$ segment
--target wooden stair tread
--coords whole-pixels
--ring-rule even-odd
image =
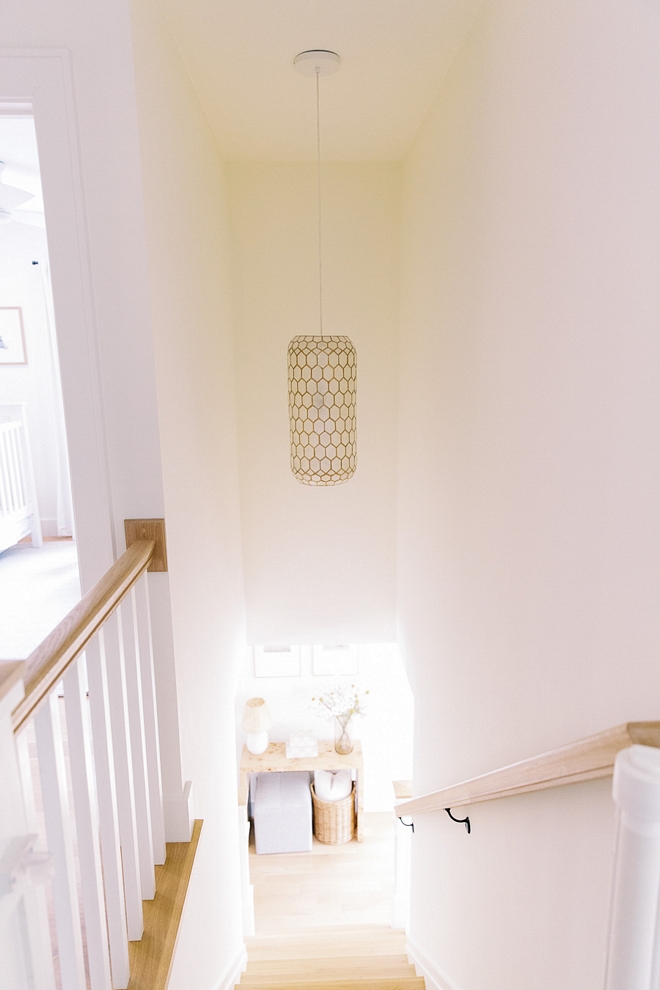
[[[354,965],[363,965],[371,962],[380,967],[392,966],[398,964],[409,965],[405,952],[396,952],[377,956],[366,953],[353,953],[340,956],[334,955],[319,955],[312,957],[306,957],[290,956],[267,960],[255,960],[249,955],[248,971],[252,968],[254,972],[279,971],[308,969],[312,966],[326,967],[341,966],[345,968]]]
[[[245,939],[250,961],[290,959],[306,959],[327,957],[404,955],[406,950],[406,935],[402,929],[393,929],[387,926],[357,926],[328,929],[317,929],[293,935],[252,936]]]
[[[404,931],[383,925],[367,925],[308,930],[294,934],[247,937],[248,963],[239,985],[239,990],[425,990],[424,979],[416,976],[414,967],[408,961],[406,954],[406,936]]]
[[[415,971],[405,955],[361,956],[332,957],[324,958],[288,959],[249,961],[244,980],[259,984],[286,980],[296,984],[313,980],[340,980],[415,977]]]
[[[282,933],[278,932],[249,936],[250,941],[257,941],[273,939],[279,939],[292,942],[296,942],[307,939],[320,938],[342,938],[359,937],[365,935],[381,935],[404,934],[404,930],[400,928],[393,928],[387,924],[357,924],[335,925],[327,927],[319,926],[295,932]]]
[[[344,980],[324,980],[300,983],[296,982],[295,986],[296,990],[425,990],[425,983],[423,977],[404,977],[398,978],[362,979]],[[252,988],[256,990],[284,990],[291,986],[290,982],[253,983],[244,979],[240,983],[241,990]]]

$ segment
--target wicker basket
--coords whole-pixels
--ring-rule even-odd
[[[345,798],[335,801],[324,801],[317,799],[314,784],[311,784],[311,789],[313,805],[313,826],[314,836],[321,842],[325,844],[343,844],[351,841],[355,831],[355,781],[352,787],[351,794]]]

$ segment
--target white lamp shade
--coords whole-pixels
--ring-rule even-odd
[[[246,702],[242,722],[242,728],[249,733],[259,733],[267,731],[273,724],[273,720],[269,711],[263,698],[251,698]]]

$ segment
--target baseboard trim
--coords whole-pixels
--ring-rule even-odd
[[[406,949],[409,961],[414,964],[418,974],[424,977],[426,984],[427,990],[458,990],[458,988],[441,972],[433,961],[409,938],[407,942]]]
[[[242,943],[233,959],[226,968],[218,986],[217,990],[234,990],[235,985],[240,982],[241,974],[245,971],[247,964],[247,950],[244,942]]]

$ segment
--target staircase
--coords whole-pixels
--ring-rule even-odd
[[[417,977],[413,966],[408,963],[405,951],[405,933],[385,926],[351,926],[343,928],[318,929],[294,935],[277,935],[253,937],[246,940],[248,951],[248,964],[240,982],[240,990],[351,990],[358,987],[362,990],[425,990],[424,979]]]

